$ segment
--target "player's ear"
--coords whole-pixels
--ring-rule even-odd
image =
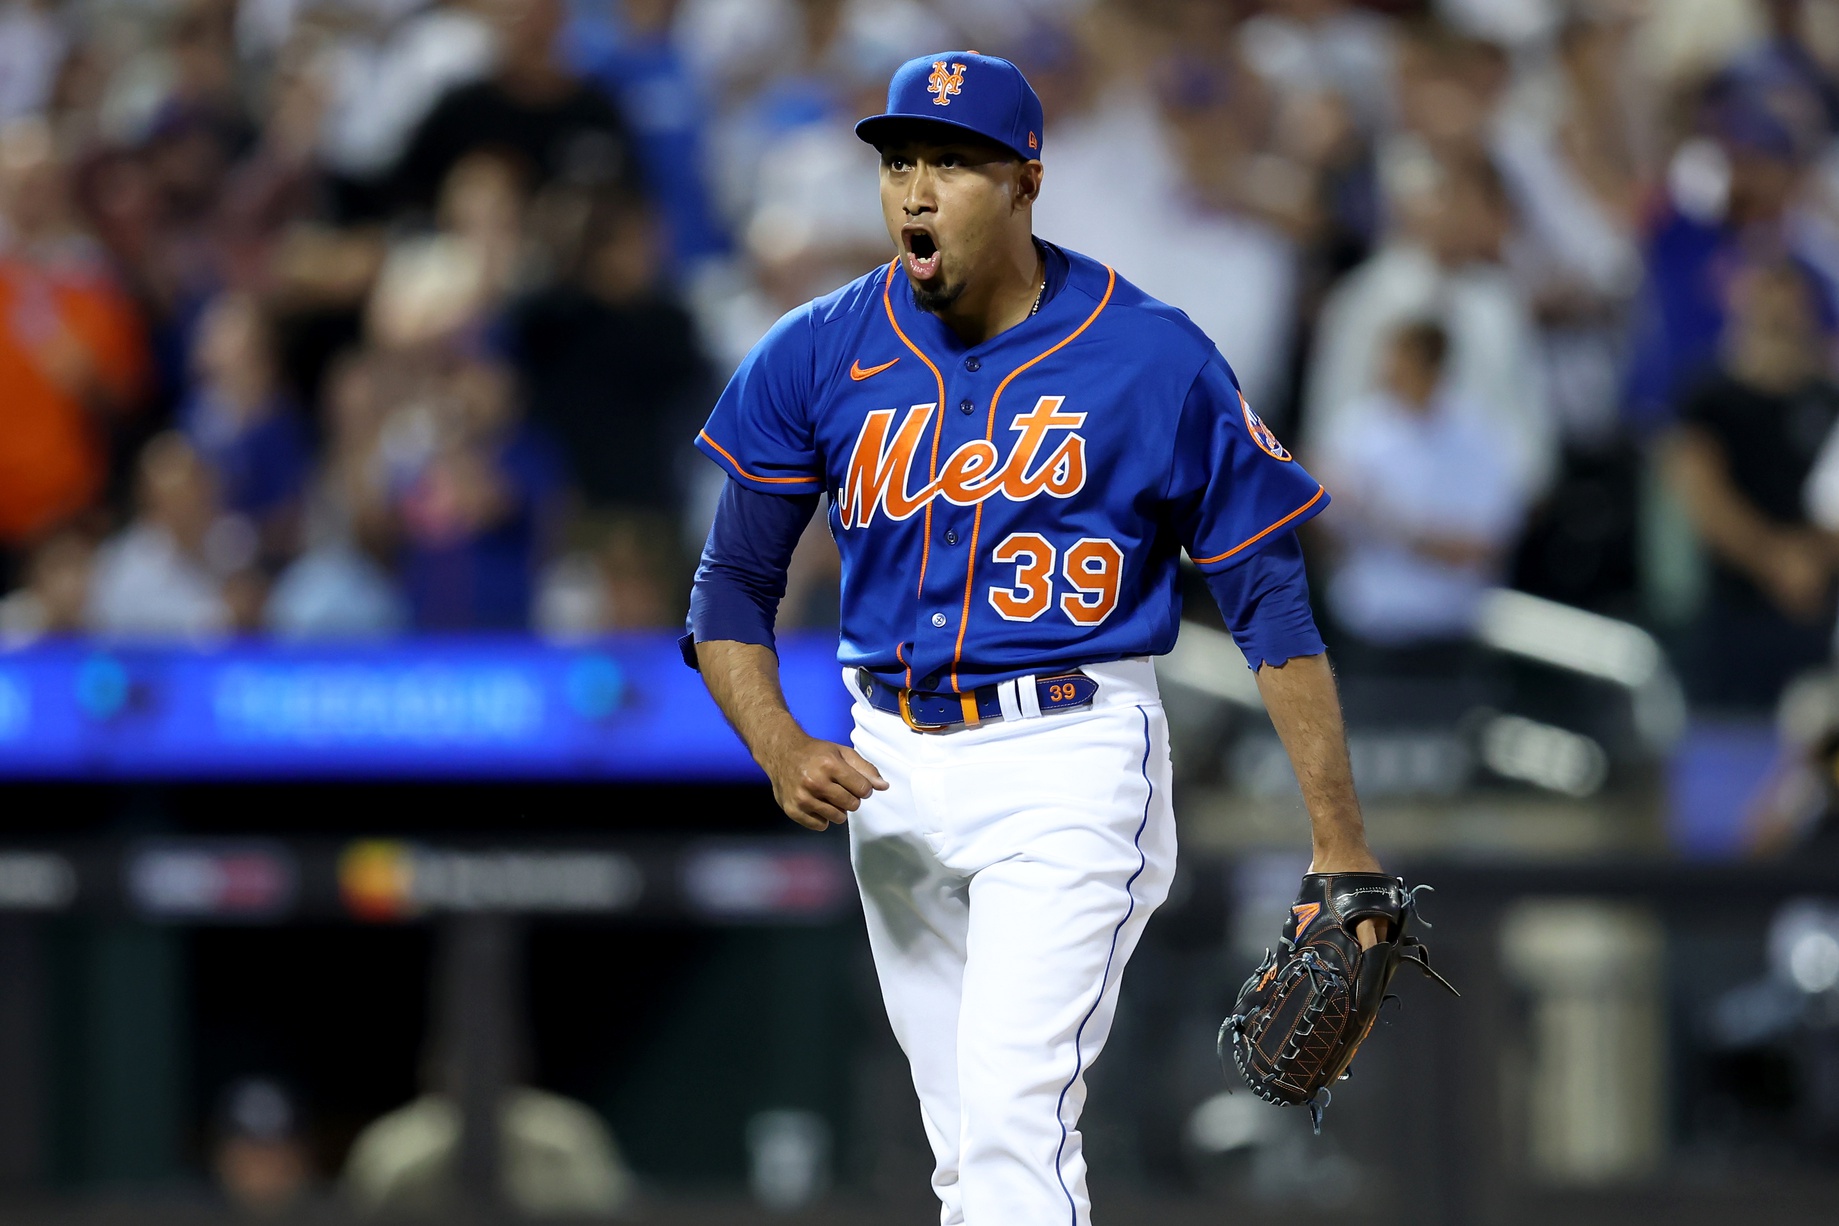
[[[1018,204],[1033,204],[1038,197],[1041,187],[1044,170],[1042,163],[1038,160],[1028,160],[1019,164],[1016,197]]]

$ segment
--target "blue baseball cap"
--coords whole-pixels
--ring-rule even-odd
[[[904,63],[890,81],[886,113],[862,119],[854,130],[863,141],[881,147],[888,129],[902,123],[924,121],[972,132],[1004,145],[1026,160],[1038,158],[1043,138],[1043,104],[1018,67],[1009,61],[968,50],[923,56]]]

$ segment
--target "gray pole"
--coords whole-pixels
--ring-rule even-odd
[[[499,1109],[514,1079],[516,994],[519,989],[519,936],[513,919],[501,914],[473,913],[447,919],[443,936],[444,983],[440,1023],[452,1045],[448,1063],[452,1094],[462,1120],[456,1173],[464,1204],[483,1208],[487,1215],[510,1208],[503,1193]]]

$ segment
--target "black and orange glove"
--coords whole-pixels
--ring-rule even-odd
[[[1306,874],[1283,933],[1280,953],[1268,951],[1257,971],[1246,981],[1219,1033],[1218,1050],[1223,1068],[1228,1059],[1255,1093],[1273,1104],[1308,1105],[1316,1132],[1330,1097],[1326,1086],[1342,1077],[1376,1020],[1398,965],[1408,961],[1455,995],[1461,994],[1430,967],[1427,949],[1410,933],[1420,886],[1408,890],[1401,879],[1378,873]],[[1379,920],[1385,938],[1363,951],[1355,929],[1367,919]]]

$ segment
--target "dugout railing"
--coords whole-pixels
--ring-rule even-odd
[[[1301,1117],[1238,1095],[1213,1061],[1210,1032],[1249,963],[1247,951],[1279,926],[1255,883],[1269,865],[1194,855],[1129,973],[1114,1041],[1094,1077],[1087,1126],[1097,1201],[1117,1223],[1154,1211],[1156,1221],[1293,1221],[1295,1213],[1358,1206],[1367,1221],[1486,1226],[1565,1220],[1582,1226],[1663,1211],[1673,1223],[1827,1221],[1839,1184],[1821,1111],[1839,1012],[1832,985],[1807,994],[1805,1022],[1741,1052],[1706,1040],[1708,1021],[1731,994],[1770,976],[1770,924],[1795,900],[1839,900],[1839,869],[1807,865],[1694,865],[1654,860],[1534,865],[1423,858],[1396,867],[1437,890],[1426,903],[1435,962],[1464,992],[1460,1002],[1401,979],[1402,1004],[1364,1050],[1317,1140]],[[660,924],[801,926],[852,935],[858,922],[838,845],[793,839],[491,842],[381,846],[363,841],[127,840],[4,848],[0,858],[0,1003],[0,1083],[17,1088],[35,1073],[20,966],[57,955],[46,934],[73,917],[161,927],[240,926],[256,932],[329,924],[426,927],[443,934],[445,986],[431,993],[457,1046],[467,1127],[462,1171],[482,1207],[494,1201],[490,1103],[507,1076],[520,987],[521,942],[533,923],[586,923],[613,940],[643,939]],[[860,1151],[814,1222],[924,1222],[910,1198],[888,1203]],[[13,1205],[50,1200],[54,1221],[99,1211],[94,1188],[56,1189],[15,1154],[0,1154]],[[873,1145],[912,1122],[896,1075],[880,1095],[856,1095],[842,1126]],[[423,858],[424,887],[396,912],[352,882],[386,854]],[[698,1220],[708,1197],[655,1199],[653,1221]],[[8,1099],[0,1144],[45,1147],[19,1113]],[[208,909],[209,856],[235,888]],[[288,859],[279,872],[250,867],[251,849]],[[288,879],[288,900],[263,899],[261,882]],[[747,1220],[743,1191],[729,1186],[730,1220]],[[846,973],[872,995],[866,963],[854,960]],[[849,1059],[899,1063],[885,1045]],[[762,1004],[752,1026],[771,1027],[774,1009]]]

